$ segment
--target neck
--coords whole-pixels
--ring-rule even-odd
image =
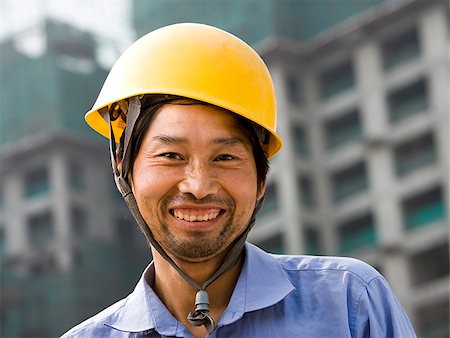
[[[195,306],[195,296],[198,290],[189,285],[169,263],[161,257],[159,253],[152,248],[155,270],[155,277],[153,288],[155,292],[167,308],[178,321],[184,324],[195,337],[204,337],[206,333],[205,327],[195,327],[191,325],[187,319],[188,312],[194,312]],[[243,256],[241,256],[236,264],[224,273],[207,288],[210,301],[210,314],[213,319],[217,323],[221,315],[228,305],[244,261]],[[212,276],[221,265],[224,255],[202,262],[195,263],[174,259],[177,265],[192,279],[198,284],[201,285]]]

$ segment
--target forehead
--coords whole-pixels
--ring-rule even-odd
[[[197,104],[166,104],[156,112],[153,120],[147,129],[147,133],[157,133],[162,131],[171,133],[180,132],[191,132],[200,133],[213,132],[228,133],[237,136],[248,138],[247,132],[236,116],[236,115],[223,109],[209,105]]]

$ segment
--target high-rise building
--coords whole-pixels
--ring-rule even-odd
[[[38,27],[42,21],[50,19],[68,23],[74,28],[87,32],[93,33],[97,44],[101,46],[101,55],[99,59],[106,62],[109,66],[118,56],[131,42],[134,34],[131,25],[130,15],[131,13],[131,1],[126,0],[16,0],[0,0],[0,7],[1,18],[0,23],[0,40],[7,39],[9,36],[18,34],[33,27]]]
[[[0,213],[1,314],[0,337],[29,336],[35,337],[58,336],[78,322],[95,313],[132,290],[135,280],[150,259],[149,250],[114,185],[109,161],[108,144],[90,131],[83,120],[83,112],[90,108],[106,76],[106,71],[97,62],[94,36],[52,19],[7,38],[0,46]]]
[[[420,336],[449,336],[449,181],[449,110],[450,50],[448,1],[389,1],[328,30],[303,44],[274,39],[267,40],[257,47],[267,63],[274,80],[278,99],[278,130],[285,142],[283,151],[274,159],[269,181],[266,208],[251,233],[250,240],[273,252],[347,255],[359,258],[374,265],[385,276],[409,314]]]

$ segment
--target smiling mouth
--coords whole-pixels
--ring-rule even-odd
[[[173,210],[173,208],[170,212],[175,218],[186,221],[193,222],[203,222],[210,221],[218,217],[224,211],[223,209],[219,210],[220,209],[212,210],[208,211],[208,210],[200,212],[198,211],[194,213],[187,211],[187,210],[183,212],[179,210]]]

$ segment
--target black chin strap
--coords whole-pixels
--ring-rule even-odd
[[[190,278],[173,260],[156,240],[141,214],[137,205],[136,199],[126,178],[127,172],[130,167],[130,159],[128,145],[138,116],[140,112],[140,100],[136,96],[130,99],[128,110],[127,123],[125,129],[124,150],[122,158],[122,172],[119,172],[116,162],[117,148],[112,125],[112,109],[106,110],[101,113],[104,119],[108,122],[110,129],[110,151],[112,167],[117,187],[126,202],[127,205],[147,240],[158,252],[179,274],[188,284],[198,291],[195,300],[195,310],[189,313],[187,318],[192,325],[197,326],[204,326],[209,334],[213,332],[216,326],[215,322],[210,315],[209,298],[206,288],[228,270],[236,264],[242,253],[248,233],[254,224],[256,215],[263,203],[263,199],[257,201],[254,211],[246,228],[236,240],[218,270],[206,281],[201,286]]]

